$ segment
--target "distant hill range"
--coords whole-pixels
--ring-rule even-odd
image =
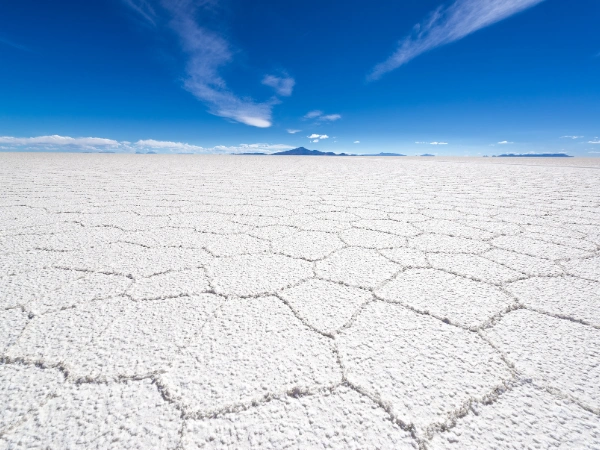
[[[537,154],[533,153],[525,154],[515,154],[512,153],[508,154],[502,154],[497,156],[500,157],[573,157],[573,156],[563,153],[541,153]]]
[[[298,156],[298,155],[305,156],[406,156],[402,154],[390,153],[368,154],[361,155],[342,153],[327,152],[323,152],[318,150],[310,150],[303,147],[299,147],[294,149],[273,153],[269,155]],[[268,155],[265,153],[253,152],[251,153],[243,153],[240,155]]]
[[[352,156],[344,153],[337,154],[333,152],[324,152],[317,150],[309,150],[303,147],[299,147],[294,149],[273,153],[273,155],[296,155],[319,156]]]

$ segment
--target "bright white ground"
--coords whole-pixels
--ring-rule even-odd
[[[600,449],[600,160],[365,158],[34,154],[0,154],[0,449],[42,448],[69,449],[283,448],[294,447],[464,449],[533,448]]]

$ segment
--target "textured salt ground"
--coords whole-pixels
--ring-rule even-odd
[[[600,225],[599,162],[591,159],[519,161],[483,159],[196,157],[124,155],[0,154],[0,405],[0,449],[35,448],[316,448],[600,448]]]

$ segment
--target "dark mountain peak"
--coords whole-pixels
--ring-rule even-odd
[[[299,147],[297,148],[285,151],[273,153],[273,155],[297,155],[320,156],[345,156],[343,155],[338,155],[332,152],[324,152],[317,150],[310,150],[303,147]]]

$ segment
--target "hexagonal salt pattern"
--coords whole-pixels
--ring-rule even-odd
[[[388,405],[393,414],[405,423],[410,423],[417,427],[419,435],[424,436],[429,426],[448,420],[471,398],[483,398],[511,378],[511,374],[498,353],[476,334],[450,326],[429,316],[416,314],[398,305],[379,302],[368,305],[352,327],[342,330],[339,339],[339,349],[346,380]]]
[[[8,430],[17,425],[26,417],[28,413],[35,410],[52,398],[64,381],[64,375],[57,370],[46,370],[37,366],[13,365],[0,365],[0,402],[2,406],[0,413],[0,437]]]
[[[435,436],[429,446],[432,450],[443,449],[477,450],[505,448],[540,448],[587,449],[600,448],[600,423],[598,416],[565,399],[555,397],[543,390],[537,389],[530,385],[523,385],[502,394],[497,401],[490,404],[474,404],[466,416],[457,420],[456,426]]]
[[[214,289],[218,293],[242,296],[253,296],[277,291],[295,284],[313,275],[312,265],[306,261],[279,255],[245,255],[234,257],[216,259],[208,268],[208,273],[211,278]]]
[[[335,282],[340,282],[367,289],[376,287],[383,282],[388,279],[400,269],[400,267],[374,250],[354,247],[349,247],[338,251],[322,261],[317,262],[315,271],[318,276]]]
[[[328,281],[311,279],[295,287],[285,290],[280,293],[281,298],[285,300],[296,313],[300,317],[309,325],[326,334],[332,334],[349,321],[361,305],[370,300],[372,296],[369,292],[362,289]]]
[[[226,156],[26,154],[0,154],[0,448],[287,448],[598,448],[600,317],[600,195],[597,188],[599,161],[578,158],[513,161],[503,158],[469,159],[245,157]]]
[[[299,321],[285,304],[275,297],[231,298],[224,302],[215,318],[206,324],[192,344],[188,345],[169,371],[161,377],[171,397],[189,409],[204,414],[233,408],[239,404],[250,404],[281,392],[334,386],[341,381],[341,375],[330,340],[314,332]]]
[[[3,355],[7,348],[15,342],[21,334],[28,321],[28,314],[19,308],[14,308],[12,309],[5,310],[0,313],[0,357]]]
[[[518,298],[521,303],[527,307],[553,315],[577,320],[600,328],[600,283],[589,280],[567,276],[563,277],[535,277],[509,284],[506,289]]]
[[[5,442],[8,448],[15,449],[48,448],[91,449],[119,448],[138,449],[149,448],[176,449],[180,441],[179,435],[182,423],[179,411],[172,405],[163,401],[160,394],[150,380],[142,380],[119,383],[69,385],[35,411],[23,422],[0,437],[0,443]]]
[[[281,253],[288,256],[306,259],[312,261],[324,258],[335,250],[342,248],[344,244],[337,235],[329,233],[316,231],[300,231],[289,236],[287,236],[273,242],[271,247],[274,252]]]
[[[488,285],[435,269],[409,269],[383,285],[375,291],[376,295],[388,301],[400,303],[418,311],[466,328],[475,329],[481,326],[495,315],[514,304],[514,300],[495,286]]]
[[[206,420],[192,420],[188,422],[184,432],[183,450],[202,448],[210,449],[247,447],[268,449],[297,448],[317,448],[372,449],[384,448],[407,449],[418,449],[417,444],[410,434],[391,421],[385,412],[369,399],[346,387],[339,387],[335,391],[299,397],[285,396],[247,410],[222,415]]]
[[[556,389],[600,412],[600,367],[598,363],[600,356],[600,330],[592,327],[526,310],[518,310],[509,314],[493,327],[485,332],[493,344],[503,352],[510,361],[514,362],[516,369],[542,385]]]
[[[70,376],[76,379],[117,379],[123,376],[134,377],[162,371],[169,367],[179,350],[186,347],[223,299],[211,294],[199,296],[140,302],[127,301],[123,298],[94,302],[79,308],[65,310],[41,316],[32,320],[17,343],[9,348],[7,355],[12,358],[22,357],[30,361],[53,365],[66,365]]]

